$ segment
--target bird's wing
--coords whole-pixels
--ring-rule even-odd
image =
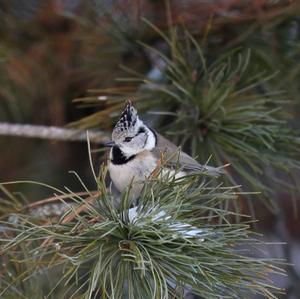
[[[171,167],[178,165],[183,168],[183,171],[202,171],[206,172],[210,175],[214,176],[218,176],[222,173],[221,169],[209,166],[203,165],[199,163],[193,158],[184,152],[180,151],[178,147],[160,134],[156,133],[157,139],[157,143],[156,147],[151,152],[158,158],[162,157],[167,161],[167,165]]]

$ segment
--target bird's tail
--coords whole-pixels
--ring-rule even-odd
[[[204,173],[206,173],[211,176],[216,177],[218,177],[226,173],[225,169],[224,168],[229,166],[229,164],[226,164],[226,165],[219,167],[214,167],[206,165],[202,167],[204,167]]]

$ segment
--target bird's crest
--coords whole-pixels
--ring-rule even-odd
[[[118,121],[115,126],[113,131],[113,135],[116,137],[120,135],[127,134],[134,134],[138,127],[139,118],[138,117],[137,111],[133,106],[131,101],[127,99],[126,104],[126,105]]]

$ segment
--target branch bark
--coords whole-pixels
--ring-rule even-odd
[[[73,129],[63,128],[51,126],[29,125],[25,124],[20,124],[0,123],[0,135],[9,136],[15,136],[29,138],[34,138],[54,140],[67,141],[74,141],[85,142],[87,139],[87,131],[83,131],[79,129]],[[109,134],[102,131],[90,130],[89,135],[90,142],[95,143],[102,144],[110,140]]]

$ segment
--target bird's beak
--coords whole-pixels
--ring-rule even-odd
[[[104,143],[104,146],[107,147],[112,147],[116,144],[115,143],[114,141],[112,141]]]

